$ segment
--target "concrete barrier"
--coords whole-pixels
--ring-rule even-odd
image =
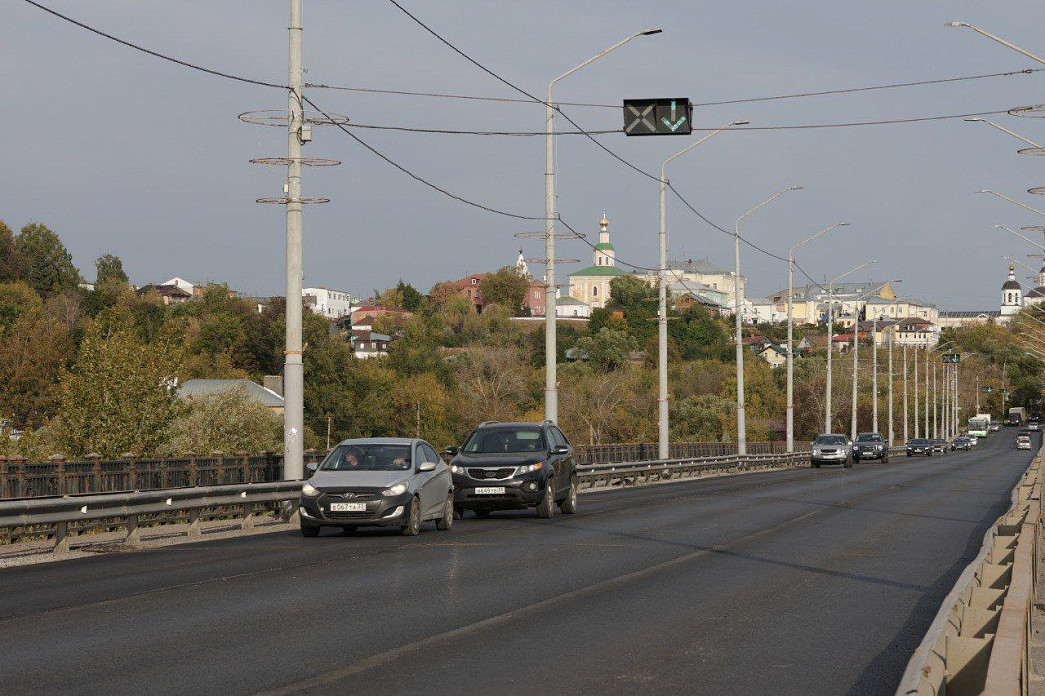
[[[1027,650],[1037,553],[1038,526],[1040,522],[1044,448],[1039,452],[1012,493],[1012,507],[988,530],[977,558],[967,567],[946,599],[922,642],[912,657],[896,692],[897,696],[967,696],[983,694],[994,696],[1022,696],[1026,694],[1029,675]]]

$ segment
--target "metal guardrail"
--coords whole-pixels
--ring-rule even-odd
[[[216,452],[209,454],[190,454],[167,458],[142,458],[129,455],[111,461],[90,455],[82,461],[72,461],[58,455],[45,462],[29,462],[19,458],[11,459],[0,456],[0,499],[89,494],[98,493],[278,481],[282,479],[283,455],[274,451],[257,454]],[[574,460],[577,465],[590,465],[654,460],[657,456],[657,443],[613,443],[602,445],[580,445],[574,448]],[[673,442],[670,447],[670,459],[701,458],[735,455],[736,444],[716,442]],[[783,453],[784,443],[780,442],[748,443],[749,452],[753,454]],[[305,454],[305,463],[321,462],[327,452],[309,449]]]
[[[23,530],[16,537],[43,537],[54,538],[54,552],[64,552],[70,549],[70,539],[80,532],[102,529],[126,529],[125,541],[133,544],[141,541],[141,529],[146,526],[188,522],[187,535],[191,538],[202,537],[201,521],[230,516],[234,511],[243,514],[243,528],[253,527],[255,513],[260,507],[297,501],[302,481],[277,481],[177,488],[144,491],[0,500],[0,530]],[[580,487],[586,490],[617,485],[642,485],[655,482],[696,477],[711,472],[733,473],[774,467],[807,465],[809,460],[809,452],[786,455],[759,455],[711,457],[577,466]]]
[[[977,558],[967,567],[946,599],[922,642],[912,657],[895,696],[958,696],[985,694],[993,696],[1025,696],[1028,692],[1029,667],[1028,658],[1030,619],[1037,559],[1045,451],[1043,447],[1012,493],[1012,506],[987,532]]]

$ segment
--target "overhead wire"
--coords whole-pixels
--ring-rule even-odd
[[[1020,70],[887,84],[842,88],[819,91],[786,94],[693,103],[694,107],[703,107],[763,102],[844,94],[944,84],[948,83],[1024,75],[1045,71],[1045,68],[1028,68]],[[379,88],[347,86],[319,83],[306,83],[305,87],[317,89],[416,97],[466,100],[501,103],[526,104],[534,104],[533,100],[513,97],[498,97],[482,95],[384,89]],[[558,102],[564,106],[612,109],[619,110],[622,105],[585,102]]]

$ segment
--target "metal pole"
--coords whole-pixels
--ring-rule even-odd
[[[893,346],[895,330],[889,335],[888,354],[888,440],[890,448],[894,445],[894,395]]]
[[[744,360],[742,336],[742,316],[741,312],[742,304],[740,282],[740,246],[739,219],[734,225],[734,240],[735,274],[734,279],[736,348],[737,428],[738,454],[742,456],[746,454],[746,425],[744,379]]]
[[[302,0],[290,0],[289,48],[288,169],[286,219],[286,313],[284,380],[284,479],[296,480],[303,478],[303,390],[302,323],[303,236],[301,192],[301,140],[304,117],[302,107]]]
[[[825,434],[832,433],[832,355],[833,333],[833,283],[829,283],[828,294],[828,322],[827,345],[827,366],[825,396]]]
[[[975,397],[976,401],[976,412],[978,415],[981,411],[980,404],[980,388],[979,377],[977,374],[976,379],[976,393]]]
[[[930,374],[929,376],[930,368],[929,361],[931,356],[927,345],[925,360],[925,374],[924,415],[925,419],[924,428],[924,434],[925,438],[930,438]]]
[[[903,362],[904,368],[903,385],[904,389],[903,394],[903,411],[904,415],[903,428],[903,441],[905,445],[909,439],[908,379],[909,373],[906,341],[903,346]]]
[[[659,186],[659,211],[660,225],[659,229],[658,304],[658,450],[660,460],[669,459],[669,415],[667,353],[667,302],[666,275],[667,253],[666,218],[666,177],[662,165]]]
[[[857,436],[858,420],[858,372],[859,338],[859,309],[855,308],[854,317],[853,363],[852,388],[851,434],[851,439],[855,440]],[[854,304],[854,307],[859,306]]]
[[[545,370],[546,374],[545,395],[545,419],[557,424],[557,360],[556,347],[557,343],[556,306],[555,250],[555,180],[554,167],[553,126],[554,110],[552,104],[552,85],[549,84],[546,105],[546,170],[545,174],[546,258],[546,280],[545,311],[546,315],[545,332]]]
[[[788,276],[787,330],[787,346],[786,415],[786,451],[791,454],[794,450],[794,401],[793,376],[794,360],[793,333],[793,284],[794,256],[792,247],[789,257]]]
[[[872,401],[873,419],[873,432],[880,432],[879,428],[878,409],[878,370],[877,347],[877,316],[872,320],[872,385],[873,397]]]

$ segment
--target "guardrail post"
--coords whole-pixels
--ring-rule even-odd
[[[135,513],[127,516],[126,526],[128,531],[125,539],[125,543],[133,545],[136,545],[140,543],[141,539],[139,524],[139,517]]]
[[[255,528],[254,511],[254,503],[244,503],[244,517],[241,528],[244,530],[251,530]]]
[[[55,533],[55,545],[53,549],[53,553],[67,553],[70,549],[68,535],[68,522],[60,522],[56,524]]]
[[[187,533],[188,538],[198,539],[202,537],[200,518],[200,512],[198,508],[194,508],[189,511],[189,527]]]

